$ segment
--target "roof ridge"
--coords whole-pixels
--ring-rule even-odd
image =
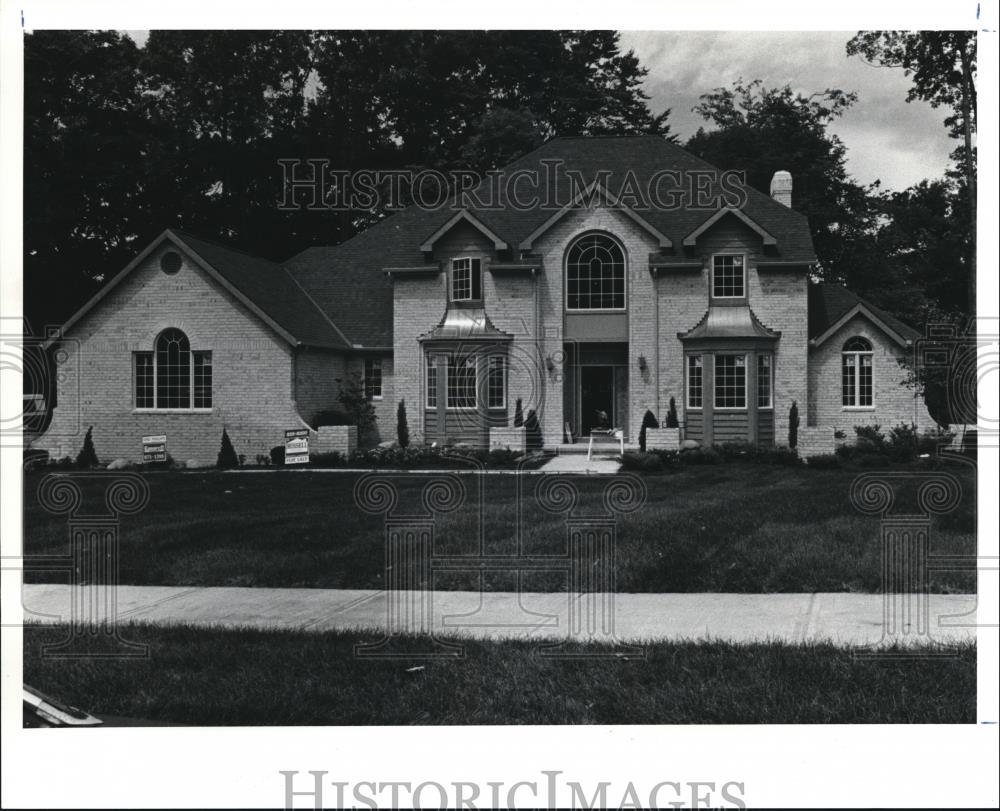
[[[203,237],[186,230],[178,228],[168,228],[168,230],[181,237],[200,241],[221,249],[240,254],[261,261],[267,262],[281,268],[281,264],[275,261],[259,255],[251,253],[245,249],[223,242],[217,238]]]

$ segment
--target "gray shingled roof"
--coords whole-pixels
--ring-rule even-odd
[[[392,343],[392,291],[381,269],[419,265],[425,260],[419,246],[456,213],[451,207],[430,211],[409,206],[340,245],[307,249],[284,264],[354,344],[389,347]],[[578,171],[587,185],[602,171],[607,172],[606,190],[618,194],[630,170],[643,190],[655,172],[668,169],[679,172],[684,183],[690,172],[716,168],[681,148],[657,136],[556,138],[504,168],[506,174],[533,168],[545,176],[545,161],[560,159],[564,164],[555,172],[558,204],[570,203],[569,171]],[[776,238],[775,261],[811,263],[816,260],[806,217],[747,186],[747,200],[743,212]],[[521,209],[506,203],[501,193],[499,210],[469,206],[475,217],[514,248],[554,214],[553,209]],[[634,211],[673,242],[675,255],[684,257],[683,239],[717,212],[712,210],[638,208]],[[485,187],[478,187],[470,196],[488,199]]]
[[[286,269],[278,264],[173,228],[173,233],[192,250],[278,325],[303,345],[341,349],[350,347],[344,337],[329,319]]]
[[[905,339],[914,340],[922,336],[920,332],[888,313],[873,305],[842,285],[828,283],[810,284],[808,295],[808,336],[811,341],[825,332],[858,304],[862,304],[889,327]]]

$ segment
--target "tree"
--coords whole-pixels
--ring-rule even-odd
[[[647,409],[643,417],[639,435],[639,444],[641,452],[645,452],[647,439],[646,434],[647,428],[659,428],[659,424],[655,416],[652,411]]]
[[[912,76],[913,85],[907,96],[908,102],[918,99],[928,102],[934,107],[945,106],[952,108],[952,114],[944,120],[951,137],[962,140],[962,145],[953,155],[960,167],[965,182],[969,222],[974,230],[976,221],[976,171],[975,150],[972,142],[977,126],[977,92],[976,88],[977,38],[976,31],[898,31],[861,31],[848,42],[846,48],[848,55],[859,55],[868,63],[876,66],[903,69],[905,75]],[[967,312],[975,315],[976,282],[975,241],[973,237],[968,254],[969,267]]]
[[[871,209],[868,191],[848,178],[845,164],[846,148],[837,136],[829,133],[827,127],[856,101],[856,94],[830,88],[807,96],[794,92],[791,87],[765,88],[761,80],[746,82],[740,79],[730,88],[719,88],[700,97],[701,103],[693,109],[716,128],[711,130],[700,128],[686,145],[691,152],[723,169],[743,170],[747,184],[768,195],[773,172],[785,169],[793,174],[793,207],[808,217],[823,279],[842,282],[852,267],[847,258],[850,246],[876,214]]]
[[[514,411],[513,424],[514,427],[520,427],[524,425],[522,398],[517,398]]]
[[[789,447],[793,449],[797,447],[797,443],[799,423],[799,414],[796,400],[793,401],[789,411],[788,436],[788,441]]]
[[[363,378],[359,373],[353,372],[344,380],[340,380],[341,386],[338,399],[352,422],[357,428],[359,447],[369,447],[377,442],[377,418],[375,409],[365,393]]]
[[[679,423],[676,408],[675,398],[670,396],[669,403],[668,414],[666,420],[666,428],[679,428]]]
[[[97,467],[99,463],[92,437],[92,425],[87,430],[82,448],[76,459],[76,464],[78,468],[87,469]]]
[[[409,446],[410,442],[410,438],[405,401],[401,399],[399,402],[397,412],[397,437],[398,443],[401,448],[405,448]]]
[[[220,469],[230,469],[239,467],[240,462],[231,441],[225,428],[224,428],[221,440],[220,449],[218,453],[216,466]]]

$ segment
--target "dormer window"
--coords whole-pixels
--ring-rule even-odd
[[[482,301],[482,271],[480,258],[456,258],[452,262],[451,287],[451,300],[456,302],[465,301]]]
[[[742,299],[746,297],[745,273],[744,255],[740,254],[719,254],[713,256],[712,277],[712,298],[717,299]]]

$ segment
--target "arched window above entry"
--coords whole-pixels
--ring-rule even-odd
[[[619,243],[608,234],[600,233],[590,233],[577,238],[568,249],[566,259],[566,305],[568,310],[621,310],[625,308],[626,299],[625,288],[625,254]]]
[[[155,338],[153,351],[134,353],[135,408],[140,409],[210,409],[212,405],[212,353],[208,351],[191,351],[189,339],[184,332],[176,328],[167,328]]]
[[[870,341],[860,336],[853,336],[845,342],[842,352],[842,405],[846,408],[869,408],[873,406],[873,384],[872,345]]]

